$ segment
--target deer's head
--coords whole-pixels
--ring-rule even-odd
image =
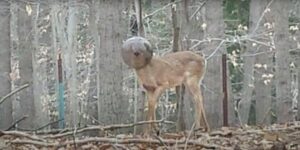
[[[136,36],[131,38],[130,38],[125,41],[122,46],[121,53],[123,60],[128,66],[134,68],[134,69],[138,69],[142,68],[148,64],[151,60],[153,55],[153,50],[152,50],[150,42],[144,38]]]

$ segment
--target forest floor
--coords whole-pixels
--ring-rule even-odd
[[[146,136],[126,134],[112,135],[107,134],[107,132],[118,128],[127,127],[132,127],[132,125],[91,126],[75,130],[66,130],[46,132],[39,132],[9,131],[0,131],[0,150],[29,150],[42,149],[77,150],[95,150],[118,149],[122,150],[157,149],[204,149],[245,150],[260,150],[264,149],[269,150],[282,150],[287,149],[292,150],[296,150],[300,149],[300,122],[292,122],[294,123],[278,124],[264,127],[254,126],[248,126],[243,128],[231,127],[224,127],[208,132],[197,131],[191,132],[191,131],[172,133],[163,133],[159,136],[155,135]],[[96,133],[105,133],[106,136],[88,136],[91,132]]]

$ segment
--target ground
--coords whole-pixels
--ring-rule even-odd
[[[294,123],[278,124],[262,127],[255,126],[237,127],[223,127],[212,131],[208,133],[200,131],[191,131],[172,133],[163,133],[160,135],[151,135],[145,136],[139,135],[125,134],[113,135],[108,132],[117,128],[132,127],[132,124],[128,125],[94,126],[89,127],[76,130],[69,130],[45,132],[38,132],[34,133],[30,132],[14,131],[0,131],[0,150],[5,149],[18,149],[22,150],[31,149],[53,149],[66,150],[64,149],[93,150],[118,149],[125,150],[129,149],[133,150],[144,149],[223,149],[247,150],[251,149],[282,150],[286,149],[295,150],[300,149],[300,122],[292,122]],[[91,133],[91,131],[99,133],[102,132],[107,133],[100,136],[87,136]]]

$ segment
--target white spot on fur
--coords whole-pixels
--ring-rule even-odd
[[[192,74],[188,71],[183,74],[186,76],[190,76]]]

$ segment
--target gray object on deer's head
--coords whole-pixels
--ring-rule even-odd
[[[135,36],[133,37],[128,39],[124,42],[122,46],[121,51],[122,58],[125,64],[126,64],[130,67],[137,69],[141,68],[145,66],[149,63],[152,58],[153,54],[153,49],[152,51],[151,45],[149,41],[142,37]]]

